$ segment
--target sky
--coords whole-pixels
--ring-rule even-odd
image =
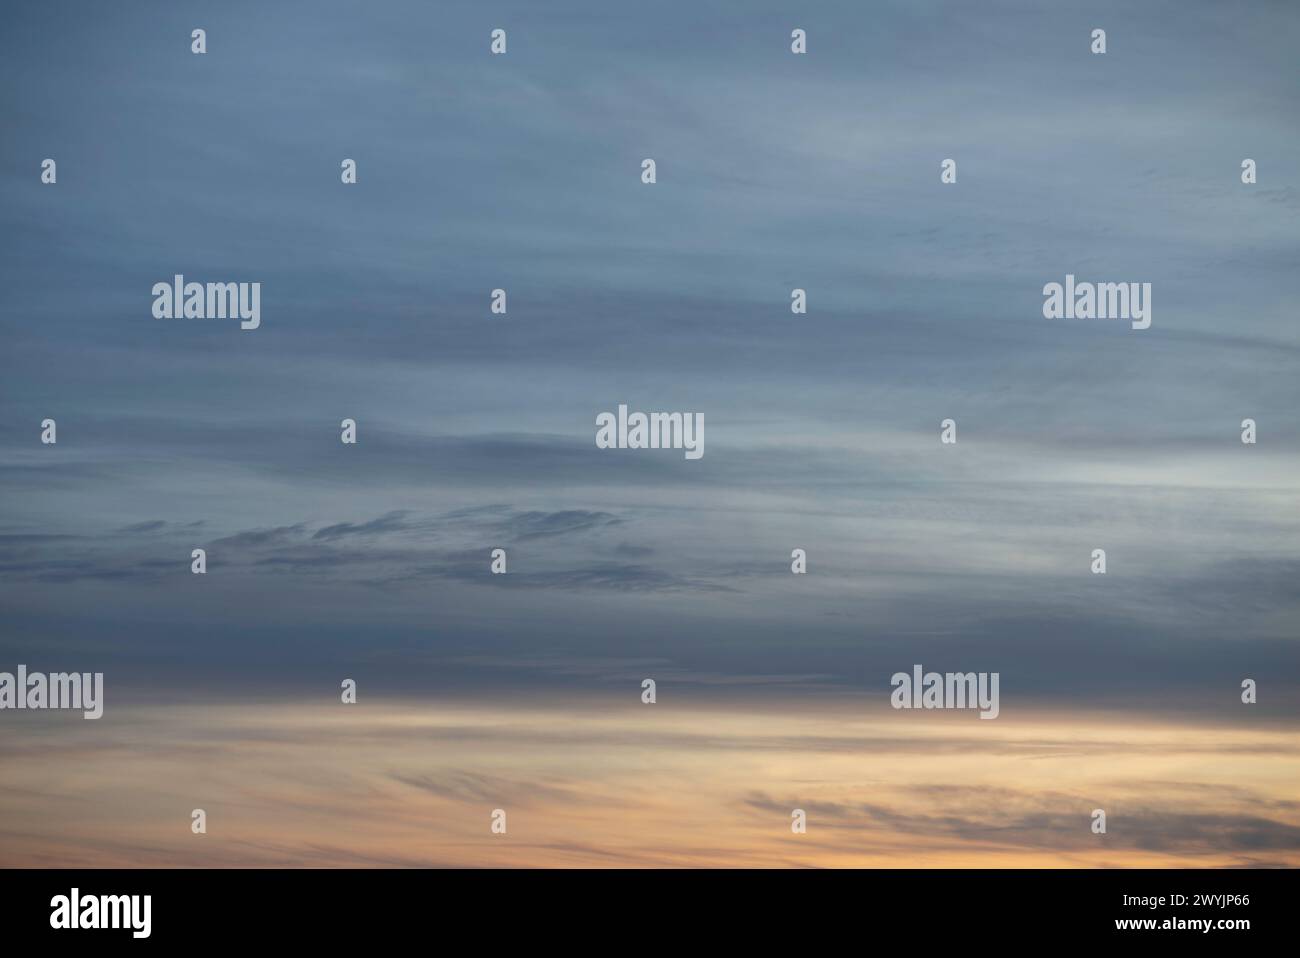
[[[1300,503],[1300,268],[1299,9],[1288,3],[818,3],[529,3],[19,4],[0,29],[0,410],[0,669],[104,671],[106,715],[0,713],[0,864],[1039,865],[1300,864]],[[1000,717],[890,710],[890,676],[913,667],[1001,674]],[[1043,318],[1043,285],[1065,279],[1152,283],[1152,324]],[[179,273],[196,282],[261,282],[261,323],[153,318],[151,288]],[[619,406],[702,414],[706,451],[597,449],[595,418]],[[493,807],[512,811],[508,836],[488,832]],[[208,835],[189,833],[196,807],[214,810]],[[790,834],[790,809],[808,811],[808,834]],[[1107,836],[1088,831],[1096,807],[1112,816]],[[791,289],[807,290],[808,314],[791,314]],[[790,574],[793,548],[807,550],[808,574]],[[343,678],[357,681],[357,705],[338,701]],[[807,30],[808,54],[790,53],[793,28]],[[488,309],[493,288],[508,290],[506,315]],[[493,548],[507,551],[508,574],[490,574]],[[357,184],[340,183],[342,159],[357,160]],[[339,442],[342,419],[357,421],[357,444]],[[507,53],[488,52],[494,28],[507,30]],[[1092,29],[1107,30],[1106,54],[1089,52]],[[44,418],[57,420],[57,444],[39,442]],[[658,702],[640,703],[642,679],[656,679]],[[57,184],[40,182],[43,158],[57,160]],[[207,551],[208,573],[190,574],[194,548]],[[192,29],[206,29],[207,53],[190,53]],[[1258,703],[1240,702],[1244,678],[1258,681]],[[957,160],[957,183],[939,182],[943,159]],[[1241,443],[1242,419],[1257,421],[1258,442]]]

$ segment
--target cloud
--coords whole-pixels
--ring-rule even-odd
[[[796,717],[847,699],[868,712],[908,666],[1001,671],[1004,717],[1106,713],[1260,731],[1300,714],[1300,401],[1297,258],[1296,4],[1246,12],[1208,1],[1096,7],[1114,26],[1108,55],[1093,58],[1075,13],[962,3],[827,4],[805,10],[810,55],[790,56],[788,4],[699,4],[543,18],[510,1],[523,34],[504,59],[484,55],[480,14],[467,4],[439,11],[439,56],[430,58],[428,5],[409,0],[368,7],[320,0],[304,44],[297,11],[214,6],[210,34],[236,38],[206,68],[184,53],[185,11],[130,9],[73,23],[96,42],[43,43],[71,28],[53,5],[19,4],[0,36],[0,69],[41,83],[0,83],[7,143],[60,151],[57,189],[15,169],[3,178],[0,454],[0,660],[111,664],[115,691],[230,701],[333,693],[341,674],[361,677],[367,695],[458,694],[496,706],[539,695],[634,697],[640,676],[657,675],[664,703],[746,704],[797,701]],[[711,785],[697,807],[658,777],[653,792],[685,823],[748,792],[795,798],[788,781],[763,781],[772,761],[832,781],[817,809],[871,832],[851,852],[877,864],[914,850],[987,843],[987,804],[1006,806],[996,843],[1022,851],[1066,828],[1069,861],[1094,861],[1069,803],[1094,801],[1088,787],[1030,781],[1045,762],[1107,763],[1159,782],[1165,756],[1199,768],[1231,763],[1256,796],[1152,788],[1173,806],[1129,789],[1110,845],[1220,863],[1293,861],[1293,812],[1264,791],[1290,774],[1291,746],[1270,738],[1112,744],[1100,733],[996,739],[979,750],[1016,788],[943,794],[918,786],[950,777],[971,744],[958,733],[918,741],[890,730],[773,730],[729,739],[705,713],[698,729],[666,728],[675,712],[658,706],[629,729],[611,707],[578,729],[502,721],[507,730],[438,726],[436,745],[528,743],[512,762],[570,744],[601,771],[648,767],[644,749],[683,749],[678,781]],[[419,751],[421,727],[368,732],[351,768],[308,760],[316,730],[295,730],[303,777],[246,766],[263,795],[209,767],[216,794],[258,809],[213,861],[406,863],[505,854],[472,843],[483,822],[431,838],[427,804],[494,789],[575,788],[576,765],[504,769]],[[685,834],[652,815],[639,837],[566,820],[530,846],[545,861],[812,863],[814,857],[748,833]],[[1043,320],[1041,288],[1065,276],[1154,283],[1153,328]],[[263,283],[262,328],[151,317],[149,289],[176,274]],[[710,429],[706,456],[595,448],[594,416],[619,404],[703,413]],[[83,782],[72,753],[49,746],[47,804],[130,785],[120,768]],[[124,747],[152,785],[167,786],[186,746],[155,723]],[[852,790],[866,752],[892,772],[920,747],[943,762],[883,797]],[[130,846],[71,815],[62,824],[119,862]],[[228,748],[294,760],[273,733],[246,731]],[[346,802],[316,791],[323,780],[376,813],[353,843]],[[152,832],[137,860],[185,863],[193,853]],[[278,806],[322,817],[287,841],[269,824]],[[23,860],[77,850],[53,823]],[[31,801],[2,845],[46,825],[41,801]],[[128,835],[133,807],[163,817],[143,789],[112,809]],[[1260,183],[1241,185],[1237,165],[1247,149],[1260,163]],[[361,162],[356,188],[334,181],[342,156]],[[365,766],[388,737],[412,752]],[[489,314],[487,292],[508,287],[509,314]],[[653,190],[637,181],[646,154],[660,163]],[[1260,681],[1259,705],[1239,703],[1242,678]],[[958,421],[959,445],[939,445],[939,422]],[[208,549],[208,574],[189,575],[191,549]],[[1087,571],[1092,548],[1108,550],[1107,576]],[[509,574],[490,574],[491,548],[508,550]],[[40,444],[37,424],[56,417],[59,443]],[[807,549],[809,574],[790,574],[791,549]],[[958,184],[938,182],[942,158],[958,160]],[[788,312],[793,288],[808,290],[809,314]],[[343,417],[358,421],[358,444],[338,442]],[[1238,441],[1244,417],[1260,424],[1255,447]]]
[[[803,801],[809,816],[821,827],[843,830],[878,827],[891,834],[946,838],[981,845],[1003,845],[1060,852],[1095,848],[1101,840],[1091,831],[1092,813],[1100,798],[1056,792],[1034,792],[1017,788],[937,784],[894,789],[891,802],[832,803]],[[1107,806],[1107,831],[1103,841],[1107,850],[1136,849],[1177,855],[1300,851],[1300,826],[1245,810],[1223,811],[1214,809],[1213,800],[1228,791],[1210,787],[1197,803],[1179,806],[1155,806],[1126,789],[1101,803]],[[799,804],[794,798],[778,801],[758,793],[744,800],[748,807],[774,816]]]
[[[400,531],[410,528],[404,521],[405,517],[410,514],[408,510],[395,510],[375,519],[358,524],[343,522],[320,529],[311,537],[315,540],[333,540],[348,536],[379,534]]]
[[[524,781],[460,770],[442,773],[438,778],[428,775],[414,775],[392,772],[389,776],[392,780],[454,802],[491,807],[500,805],[522,807],[548,803],[561,803],[567,805],[581,805],[588,797],[573,788],[536,781]]]
[[[618,525],[622,520],[606,512],[571,509],[553,512],[531,511],[515,514],[498,525],[517,541],[565,535]]]
[[[167,524],[165,520],[151,520],[125,526],[118,531],[123,534],[138,534],[159,531],[165,528]]]
[[[280,546],[301,538],[305,533],[305,523],[296,524],[265,529],[247,530],[213,540],[210,545],[215,548],[228,547],[234,549],[260,549]]]

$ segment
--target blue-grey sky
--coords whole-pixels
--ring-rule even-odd
[[[349,674],[376,691],[619,690],[648,672],[700,694],[880,695],[909,666],[1001,671],[1003,703],[1190,709],[1235,719],[1241,678],[1260,678],[1262,714],[1295,713],[1300,612],[1300,269],[1299,6],[1287,3],[691,3],[642,4],[432,3],[18,4],[0,34],[0,284],[0,609],[0,664],[106,671],[118,686],[215,692],[336,687]],[[619,405],[703,414],[706,455],[597,450],[594,417]],[[1152,283],[1152,324],[1043,319],[1041,287],[1070,273],[1083,280]],[[153,318],[151,287],[179,272],[191,280],[261,282],[262,324]],[[506,548],[510,573],[491,577],[487,555]],[[790,575],[790,549],[807,549],[809,575]],[[507,55],[488,54],[489,31],[507,29]],[[790,54],[792,28],[808,30],[808,55]],[[194,547],[208,550],[208,575],[189,574]],[[1089,574],[1092,549],[1107,549],[1108,575]],[[342,418],[358,421],[358,445],[339,443]],[[808,290],[808,315],[790,314],[793,287]],[[495,287],[509,291],[507,316],[487,309]],[[57,446],[38,442],[45,417],[58,420]],[[958,444],[939,444],[942,419],[958,421]],[[1107,30],[1107,54],[1088,52],[1093,27]],[[358,184],[340,184],[343,158],[358,161]],[[940,184],[940,161],[957,160],[958,183]],[[39,182],[44,157],[58,161],[57,185]],[[1239,442],[1245,417],[1258,421],[1258,444]],[[1258,162],[1258,184],[1240,183],[1244,157]],[[189,52],[193,28],[207,30],[207,54]],[[657,160],[658,183],[640,183],[643,158]]]

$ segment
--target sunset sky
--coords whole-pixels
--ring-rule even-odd
[[[1129,715],[1027,715],[984,723],[967,714],[929,713],[922,719],[855,701],[774,700],[771,707],[585,699],[579,704],[556,700],[443,704],[409,701],[343,708],[321,703],[178,704],[116,711],[112,723],[24,721],[20,743],[3,747],[6,786],[0,796],[6,864],[108,866],[842,866],[894,867],[1295,866],[1300,848],[1300,746],[1293,728],[1243,728]],[[192,836],[188,817],[195,806],[207,812],[208,833]],[[1090,832],[1091,813],[1099,806],[1107,811],[1107,834]],[[490,833],[490,816],[499,807],[508,815],[505,835]],[[806,812],[807,834],[791,833],[791,812]]]
[[[0,28],[0,411],[0,670],[105,672],[105,714],[0,712],[0,865],[1019,866],[1300,865],[1300,79],[1300,5],[1191,3],[743,3],[330,3],[15,5]],[[1001,716],[891,710],[889,677],[913,667],[1001,674]],[[619,405],[703,414],[706,455],[596,448],[595,418]],[[1153,284],[1153,325],[1044,319],[1042,287],[1065,278]],[[180,273],[195,281],[262,283],[260,329],[224,320],[153,319],[151,287]],[[491,549],[507,550],[509,574],[489,574]],[[1092,28],[1107,29],[1108,53],[1088,53]],[[508,30],[508,54],[488,54],[495,27]],[[808,54],[790,54],[792,28],[808,30]],[[341,419],[357,420],[358,444],[339,443]],[[190,834],[191,809],[208,811],[208,834]],[[57,185],[39,182],[43,158],[58,159]],[[496,287],[509,290],[508,314],[488,312]],[[790,313],[794,287],[808,290],[808,315]],[[793,548],[807,550],[808,575],[790,574]],[[939,444],[943,419],[957,420],[959,443]],[[39,443],[44,418],[58,421],[57,445]],[[808,812],[808,834],[791,834],[791,809]],[[193,28],[207,29],[207,54],[189,52]],[[207,574],[189,573],[193,548],[207,550]],[[344,157],[358,161],[358,183],[339,182]],[[488,831],[496,807],[509,813],[507,835]],[[1089,573],[1094,548],[1107,550],[1107,575]],[[1258,183],[1241,184],[1242,158],[1257,160]],[[1092,809],[1107,810],[1107,835],[1089,831]],[[639,182],[644,157],[657,160],[658,183]],[[339,702],[343,679],[357,680],[357,705]],[[1258,681],[1258,704],[1240,702],[1244,678]],[[656,679],[658,702],[641,704],[642,679]],[[947,157],[958,160],[957,184],[938,180]]]

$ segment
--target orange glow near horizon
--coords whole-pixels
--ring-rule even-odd
[[[1160,867],[1300,864],[1300,737],[1288,729],[1213,729],[1148,718],[1063,720],[1044,715],[981,721],[971,714],[864,713],[850,708],[644,706],[639,703],[498,704],[125,706],[99,722],[26,713],[0,752],[0,866],[573,866]],[[207,834],[192,835],[189,816],[196,807],[207,812]],[[490,833],[494,808],[507,811],[507,834]],[[794,808],[807,812],[807,834],[791,833]],[[1094,808],[1107,812],[1107,834],[1090,830]]]

